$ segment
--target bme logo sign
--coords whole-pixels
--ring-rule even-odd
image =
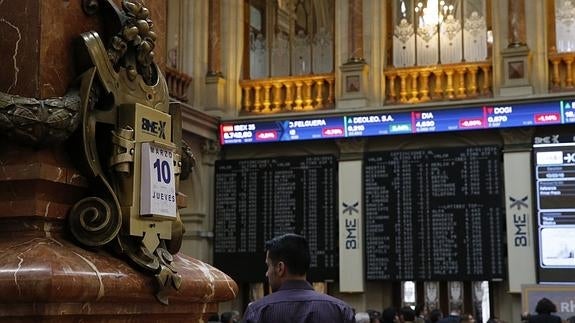
[[[144,117],[142,117],[142,123],[141,127],[142,131],[147,132],[145,133],[151,134],[158,137],[162,139],[166,139],[165,134],[166,121],[152,121]]]

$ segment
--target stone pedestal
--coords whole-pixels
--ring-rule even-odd
[[[529,48],[526,46],[520,46],[518,47],[511,47],[507,48],[502,51],[504,75],[503,81],[504,81],[500,91],[500,96],[524,96],[533,94],[533,88],[529,81],[531,70],[529,63]]]
[[[367,81],[367,66],[365,62],[360,61],[358,62],[349,62],[341,66],[342,81],[340,84],[342,85],[340,98],[338,101],[337,107],[342,109],[353,108],[359,108],[367,106],[367,91],[366,87]]]
[[[20,1],[0,1],[0,60],[6,63],[5,72],[0,75],[0,155],[0,288],[0,322],[205,322],[210,314],[218,312],[218,303],[236,297],[238,285],[225,274],[209,265],[180,253],[173,255],[172,268],[181,278],[179,289],[165,290],[169,305],[163,305],[156,297],[158,281],[152,273],[137,270],[113,242],[103,247],[88,248],[78,245],[70,233],[67,220],[70,209],[79,200],[85,197],[91,189],[85,170],[80,171],[75,154],[84,149],[67,139],[74,136],[72,132],[79,129],[77,93],[67,93],[79,75],[75,68],[73,42],[84,32],[94,30],[105,34],[108,17],[96,14],[89,17],[82,9],[82,4],[90,1],[24,0]],[[159,40],[155,49],[158,61],[163,63],[166,2],[162,1],[147,1]],[[68,99],[47,100],[65,95]]]
[[[169,295],[169,305],[163,305],[154,298],[156,284],[154,276],[137,271],[124,259],[110,253],[104,249],[87,250],[73,243],[67,230],[65,218],[71,205],[84,194],[87,188],[85,179],[73,166],[66,152],[61,148],[47,148],[39,150],[4,143],[0,144],[0,248],[2,255],[0,262],[0,315],[0,321],[35,322],[108,322],[136,321],[141,322],[200,322],[211,313],[218,313],[217,303],[234,298],[237,292],[237,285],[228,276],[209,265],[181,254],[174,256],[174,267],[182,277],[181,289]]]
[[[224,91],[225,79],[220,75],[207,75],[206,78],[206,106],[205,111],[211,115],[219,117],[223,116],[225,112],[224,103]]]

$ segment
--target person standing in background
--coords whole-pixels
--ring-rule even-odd
[[[425,305],[420,303],[415,306],[415,315],[416,313],[415,323],[425,323],[427,316],[427,309]]]
[[[438,321],[440,323],[460,323],[461,321],[461,304],[452,304],[450,313],[446,316]]]
[[[356,323],[370,323],[370,317],[368,313],[366,312],[357,312],[355,315],[355,317]]]
[[[416,314],[414,310],[410,307],[408,306],[406,306],[400,309],[400,317],[399,315],[400,321],[402,323],[413,323],[415,322]]]
[[[475,323],[476,321],[472,314],[463,314],[461,320],[462,323]]]
[[[387,307],[382,313],[382,323],[400,323],[399,314],[396,309],[392,307]]]
[[[220,319],[221,323],[235,323],[239,322],[239,317],[240,319],[239,312],[237,311],[228,311],[230,312],[226,312],[222,313]]]
[[[529,323],[561,323],[561,317],[551,314],[557,311],[556,305],[549,299],[544,297],[544,298],[540,299],[537,304],[535,308],[536,315],[531,315],[528,320]]]
[[[317,293],[307,281],[307,272],[310,266],[310,253],[307,241],[303,236],[295,234],[285,234],[266,242],[266,257],[265,261],[267,266],[266,276],[272,289],[272,293],[259,300],[252,303],[247,307],[243,321],[247,323],[318,323],[328,322],[333,323],[355,323],[354,311],[344,302],[328,295]]]
[[[442,317],[443,316],[441,310],[437,309],[433,309],[429,314],[429,318],[428,322],[431,323],[437,323]]]

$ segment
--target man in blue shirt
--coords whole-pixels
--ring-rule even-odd
[[[344,302],[331,296],[315,292],[305,278],[310,265],[310,255],[307,240],[302,236],[294,234],[285,234],[266,242],[266,263],[267,267],[266,276],[273,293],[250,304],[246,310],[244,317],[244,322],[249,323],[338,323],[355,323],[353,310]]]

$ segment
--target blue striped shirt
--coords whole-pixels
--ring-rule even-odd
[[[261,299],[250,304],[246,310],[244,317],[243,322],[248,323],[339,323],[355,323],[355,319],[353,311],[345,302],[331,296],[315,292],[312,287],[307,281],[299,280],[285,281],[279,290]]]

